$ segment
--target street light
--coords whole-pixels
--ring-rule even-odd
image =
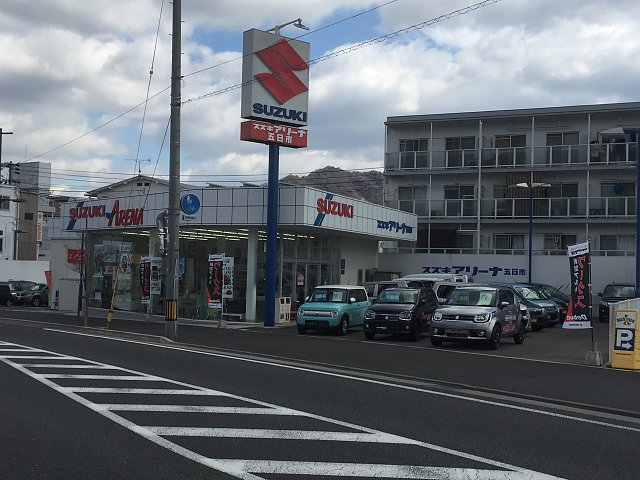
[[[529,239],[528,250],[528,282],[531,283],[532,281],[532,233],[533,227],[532,223],[533,213],[533,189],[541,187],[551,187],[551,185],[547,183],[532,182],[532,183],[523,182],[515,185],[515,187],[522,188],[528,188],[529,197],[528,216],[529,223],[528,224],[528,235]]]
[[[272,32],[276,35],[280,35],[280,30],[284,27],[290,25],[292,25],[298,28],[303,29],[308,31],[309,29],[308,27],[302,24],[301,19],[302,18],[298,18],[298,19],[279,25],[278,25],[266,31],[268,32]]]

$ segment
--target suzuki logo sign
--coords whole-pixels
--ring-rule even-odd
[[[272,46],[257,52],[257,54],[270,69],[274,73],[258,73],[255,76],[271,95],[282,105],[292,98],[308,90],[308,87],[295,75],[294,70],[303,71],[309,69],[308,65],[305,61],[291,46],[287,41],[284,39]]]
[[[308,123],[309,44],[298,40],[286,39],[277,35],[253,29],[244,32],[241,117],[248,119],[260,120],[296,126],[304,126]]]

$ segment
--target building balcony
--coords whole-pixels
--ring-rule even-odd
[[[622,218],[632,219],[636,217],[636,197],[605,197],[545,198],[534,198],[532,216],[537,219],[586,218],[601,218],[605,219]],[[448,219],[477,218],[477,199],[449,199],[445,200],[389,200],[385,202],[386,206],[397,209],[431,219]],[[529,217],[529,198],[488,198],[480,200],[480,217],[486,219],[516,219]]]
[[[480,153],[481,159],[481,169],[515,168],[583,166],[590,165],[607,165],[636,164],[638,143],[632,143],[618,143],[566,145],[531,147],[497,148],[483,148]],[[436,171],[462,169],[478,169],[478,149],[468,150],[431,151],[411,152],[389,152],[385,154],[385,172],[404,171]]]

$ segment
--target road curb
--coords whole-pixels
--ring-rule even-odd
[[[122,338],[133,340],[143,341],[153,343],[175,344],[168,338],[163,336],[144,334],[102,328],[78,326],[46,322],[22,319],[6,318],[0,318],[0,324],[4,324],[42,328],[46,327],[54,329],[81,333],[98,335],[107,337]]]

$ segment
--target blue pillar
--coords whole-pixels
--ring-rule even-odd
[[[636,160],[637,164],[636,165],[636,248],[635,257],[636,265],[635,272],[636,276],[635,287],[636,298],[640,298],[640,224],[639,220],[640,210],[640,129],[635,131],[636,135],[636,147],[637,151]]]
[[[528,260],[528,282],[531,283],[532,281],[532,228],[533,206],[533,188],[530,183],[528,190],[529,190],[529,224],[528,235],[529,239]]]
[[[275,289],[276,267],[276,253],[278,213],[278,193],[279,145],[275,144],[269,144],[268,194],[267,219],[267,238],[265,268],[265,299],[264,326],[275,326]]]

